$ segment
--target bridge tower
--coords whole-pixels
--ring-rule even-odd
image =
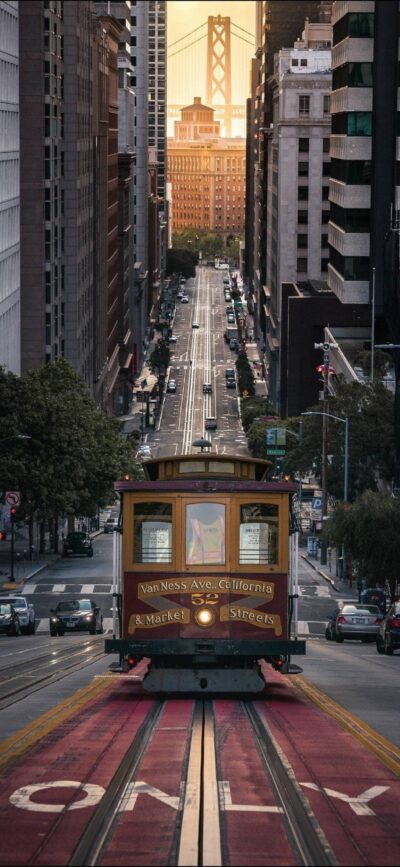
[[[218,108],[223,110],[222,128],[226,136],[230,137],[232,133],[232,109],[231,86],[231,18],[219,16],[208,16],[207,51],[206,84],[206,104],[215,109]]]

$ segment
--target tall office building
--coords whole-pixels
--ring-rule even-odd
[[[136,105],[134,138],[135,158],[133,169],[133,185],[132,189],[133,207],[133,252],[134,284],[134,308],[133,317],[134,339],[133,347],[134,359],[134,370],[139,371],[148,338],[148,322],[149,302],[148,279],[148,212],[149,194],[148,149],[149,145],[148,130],[148,105],[149,101],[148,68],[148,23],[149,3],[145,0],[131,0],[131,43],[132,87],[135,93]]]
[[[148,36],[149,42],[149,48],[148,61],[149,65],[148,82],[149,93],[148,106],[149,146],[155,146],[158,166],[157,195],[165,200],[166,168],[166,138],[167,134],[166,117],[167,69],[167,47],[166,43],[167,25],[167,5],[166,0],[149,0],[148,6],[149,24]]]
[[[109,41],[105,29],[93,15],[92,5],[89,1],[33,0],[20,6],[21,202],[21,360],[22,372],[63,355],[83,378],[99,405],[108,408],[110,404],[107,365],[109,262],[108,224],[109,146],[109,111],[108,94],[109,72]]]
[[[375,268],[376,311],[379,316],[383,313],[385,280],[384,267],[385,237],[390,227],[392,207],[399,208],[399,151],[397,133],[397,91],[399,52],[398,48],[399,28],[397,4],[383,0],[377,2],[363,2],[333,3],[333,54],[331,166],[329,242],[330,246],[329,285],[343,303],[368,303],[372,293],[372,269]]]
[[[16,374],[20,373],[20,244],[19,119],[19,91],[18,87],[19,65],[18,26],[19,4],[13,0],[6,2],[1,0],[0,5],[0,365]]]

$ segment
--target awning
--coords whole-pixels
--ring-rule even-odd
[[[275,352],[279,349],[279,341],[268,333],[267,332],[266,337],[266,338],[268,345],[269,348],[272,353]]]
[[[121,371],[125,371],[130,369],[133,357],[133,353],[129,353],[125,361],[121,366],[120,364],[120,369]]]

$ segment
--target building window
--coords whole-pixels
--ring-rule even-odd
[[[371,160],[343,160],[333,159],[331,162],[330,174],[331,178],[341,181],[347,184],[371,184]]]
[[[308,224],[308,211],[306,210],[298,210],[298,224]]]
[[[329,162],[323,162],[322,171],[323,176],[325,176],[330,177],[331,171],[331,163]]]
[[[298,163],[298,174],[301,178],[302,177],[308,176],[309,172],[309,165],[308,161],[302,161]]]
[[[322,200],[324,201],[328,201],[329,199],[329,186],[323,186],[322,189]]]
[[[307,59],[305,58],[301,58],[300,62],[300,66],[303,67],[307,67],[308,63]]]
[[[330,95],[324,95],[323,100],[323,113],[326,114],[330,114]]]
[[[304,153],[308,153],[309,151],[309,139],[307,138],[299,138],[299,152]]]
[[[329,222],[330,216],[330,211],[328,210],[323,210],[322,213],[322,222],[323,224],[327,224]]]
[[[340,113],[332,116],[332,133],[353,136],[371,136],[372,132],[372,112],[361,112],[352,111],[354,112]]]
[[[291,66],[293,67],[297,67],[299,66],[299,62],[298,58],[292,58],[291,61]]]
[[[298,234],[297,239],[297,244],[298,248],[307,248],[308,244],[308,235],[306,234]]]
[[[308,262],[307,258],[297,258],[297,272],[300,273],[305,273],[307,272]]]
[[[298,96],[299,102],[299,115],[302,116],[308,116],[310,113],[310,96],[302,95]]]
[[[323,153],[325,154],[329,154],[330,152],[330,139],[331,138],[327,137],[323,139]]]
[[[374,14],[371,12],[353,12],[343,16],[333,27],[333,45],[336,45],[344,39],[348,37],[371,38],[374,36]]]
[[[322,258],[321,259],[321,272],[327,272],[328,269],[329,259],[324,257]]]
[[[308,200],[308,187],[306,186],[299,186],[298,189],[298,200],[300,201],[304,201]]]
[[[370,209],[345,209],[331,202],[331,212],[330,219],[340,228],[347,232],[370,232]]]
[[[343,257],[335,248],[331,247],[330,252],[330,262],[333,266],[345,280],[356,280],[367,281],[370,276],[370,262],[369,257]]]
[[[322,234],[321,237],[321,246],[322,248],[326,248],[328,245],[328,235],[326,234]]]

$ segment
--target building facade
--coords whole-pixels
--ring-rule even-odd
[[[275,57],[275,69],[270,81],[273,103],[273,124],[270,135],[266,138],[268,174],[267,189],[266,252],[266,281],[264,289],[265,336],[268,348],[270,396],[274,403],[278,401],[280,390],[279,362],[281,338],[282,299],[281,288],[283,283],[310,280],[319,281],[327,279],[328,257],[329,188],[330,162],[329,154],[330,128],[331,53],[329,49],[309,49],[305,39],[292,49],[282,49]]]
[[[200,97],[195,97],[193,105],[181,109],[182,121],[175,121],[175,139],[168,139],[168,179],[172,187],[173,213],[173,231],[179,232],[189,227],[219,233],[226,240],[229,235],[238,235],[244,231],[245,209],[245,140],[240,138],[220,138],[220,123],[213,120],[214,110],[201,103]]]
[[[19,138],[19,53],[18,34],[19,4],[15,2],[5,2],[1,0],[0,5],[0,365],[16,374],[20,374],[20,184],[19,173],[20,169]]]

